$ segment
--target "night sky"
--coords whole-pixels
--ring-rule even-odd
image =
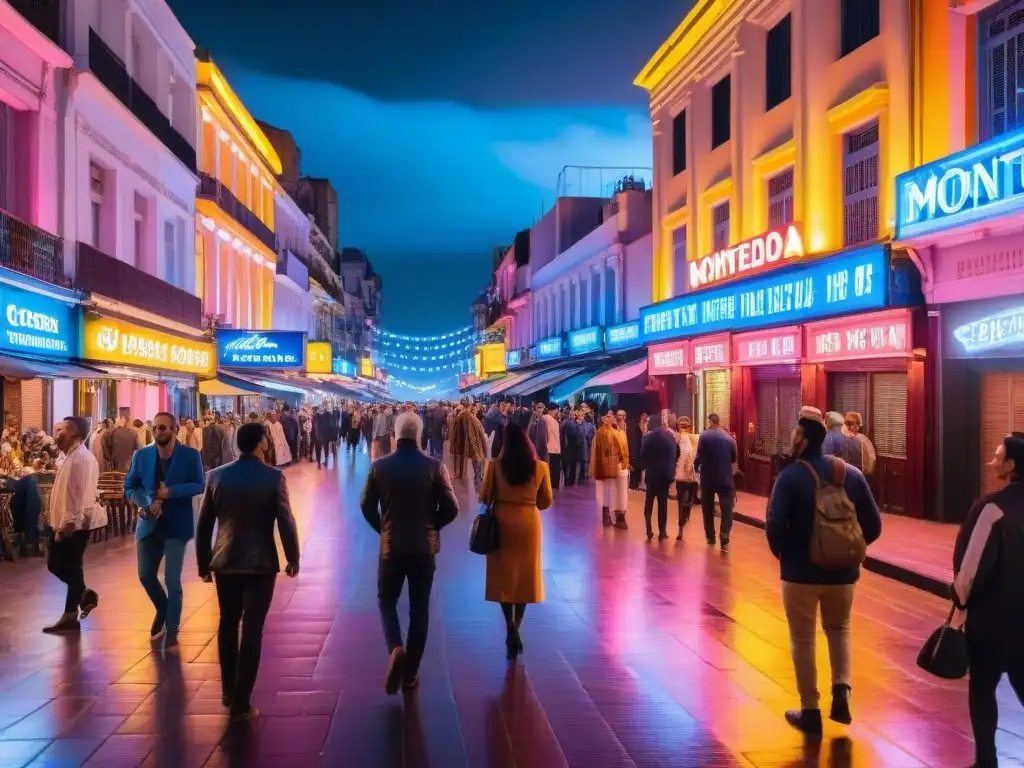
[[[311,0],[168,0],[196,44],[207,47],[252,115],[291,131],[303,151],[303,173],[331,178],[339,193],[341,244],[364,248],[384,279],[385,327],[399,333],[442,332],[469,323],[469,305],[489,277],[492,247],[510,243],[516,231],[532,224],[554,202],[558,173],[564,165],[650,167],[651,145],[646,93],[632,85],[632,78],[685,15],[689,0],[555,0],[483,3],[478,0],[446,0],[436,4],[398,0],[388,3]],[[597,193],[610,179],[574,178],[583,193]]]

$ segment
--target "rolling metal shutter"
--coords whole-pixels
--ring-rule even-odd
[[[872,390],[872,399],[868,434],[872,438],[878,456],[900,459],[907,459],[907,373],[876,373],[871,376]]]
[[[770,379],[756,382],[756,396],[757,416],[755,436],[758,448],[755,454],[767,457],[783,454],[789,454],[791,446],[791,435],[797,424],[801,402],[801,394],[800,381],[791,379]]]
[[[996,449],[1006,435],[1014,431],[1024,431],[1024,374],[984,374],[981,384],[981,460],[981,491],[983,495],[999,490],[1003,485],[995,476],[988,464],[992,458]]]
[[[716,413],[720,418],[720,427],[726,431],[730,431],[731,378],[729,369],[718,369],[704,371],[705,399],[705,420],[711,413]]]
[[[835,373],[829,375],[830,381],[830,401],[827,409],[844,414],[851,411],[860,413],[865,422],[868,418],[868,373]]]
[[[47,395],[45,383],[42,379],[25,380],[20,383],[21,401],[21,424],[22,430],[43,430],[46,423],[46,403]]]
[[[679,417],[687,417],[693,420],[693,394],[690,389],[687,375],[674,375],[668,377],[669,395],[669,407],[672,413]]]

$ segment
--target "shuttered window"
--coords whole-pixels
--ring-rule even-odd
[[[720,427],[726,431],[730,431],[730,407],[731,385],[730,371],[726,369],[704,371],[705,397],[705,418],[715,412],[720,418]]]
[[[981,493],[986,494],[999,490],[1004,484],[996,478],[992,469],[988,465],[1001,441],[1010,433],[1016,431],[1024,431],[1024,374],[999,374],[985,374],[982,379],[981,394],[981,445]]]
[[[686,110],[683,110],[673,118],[672,135],[672,152],[673,176],[686,171]]]
[[[879,128],[877,122],[848,133],[844,137],[844,188],[843,221],[844,247],[877,239],[879,235]]]
[[[841,0],[841,12],[840,16],[841,26],[840,57],[845,56],[880,35],[880,0]]]
[[[792,433],[798,421],[801,404],[800,380],[792,379],[767,379],[756,383],[756,396],[757,418],[755,433],[755,442],[752,452],[756,455],[767,457],[790,453]]]
[[[712,86],[711,93],[712,122],[711,131],[711,145],[713,149],[729,141],[731,133],[731,77],[727,75]]]
[[[31,430],[36,431],[44,429],[46,422],[47,410],[46,405],[47,395],[45,383],[42,379],[25,380],[20,383],[21,397],[21,415],[20,422],[22,431]]]
[[[719,250],[725,248],[729,245],[730,213],[730,202],[727,200],[715,206],[712,210],[713,242],[713,250]]]
[[[781,21],[768,31],[766,42],[766,69],[765,73],[766,97],[766,112],[790,98],[791,94],[791,17],[788,13]]]
[[[669,406],[672,412],[678,417],[686,417],[693,420],[693,395],[688,384],[688,376],[682,375],[669,376]]]
[[[771,177],[767,182],[768,190],[768,219],[770,228],[775,228],[794,222],[794,207],[793,196],[794,174],[793,168],[789,168]]]
[[[987,108],[987,120],[979,120],[980,124],[987,125],[990,138],[1024,126],[1024,93],[1020,92],[1024,84],[1024,1],[1009,3],[1002,3],[996,6],[996,11],[984,18],[979,27],[983,32],[983,65],[987,92],[982,95]]]
[[[836,373],[829,375],[829,383],[831,388],[828,409],[844,414],[853,411],[861,414],[863,419],[867,420],[868,400],[868,373]]]
[[[673,230],[672,235],[673,267],[673,281],[674,295],[679,295],[686,292],[689,278],[687,256],[687,230],[685,226]]]
[[[907,459],[907,373],[875,373],[871,375],[872,389],[872,399],[870,413],[869,435],[873,440],[877,455],[890,458]]]

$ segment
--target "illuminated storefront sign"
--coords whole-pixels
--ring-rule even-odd
[[[598,326],[594,326],[569,332],[568,337],[569,355],[574,355],[585,354],[603,349],[602,328]]]
[[[226,329],[217,331],[219,353],[219,365],[224,367],[247,368],[297,369],[303,366],[305,358],[305,334],[301,332],[284,331],[235,330]]]
[[[751,239],[721,249],[710,255],[698,258],[689,263],[689,287],[693,290],[721,284],[728,281],[763,273],[796,261],[805,254],[799,224],[793,223],[769,231]]]
[[[613,351],[640,345],[640,325],[639,321],[632,321],[607,328],[605,346],[608,351]]]
[[[496,374],[500,374],[506,372],[506,352],[504,344],[498,343],[484,344],[479,347],[479,353],[481,357],[481,378]]]
[[[212,375],[215,369],[212,345],[208,342],[188,339],[114,319],[87,316],[84,321],[82,357],[87,360],[117,364],[136,365],[198,375]]]
[[[374,366],[371,358],[367,357],[360,358],[359,367],[359,375],[364,378],[374,378]]]
[[[664,375],[685,374],[690,372],[688,361],[688,354],[689,342],[683,341],[651,346],[648,350],[648,374],[653,375]]]
[[[691,342],[691,351],[692,365],[693,369],[729,367],[731,360],[731,346],[729,334],[723,334],[715,337],[696,339]]]
[[[884,308],[888,299],[890,278],[886,250],[881,246],[871,246],[832,256],[815,263],[789,268],[784,273],[764,276],[690,295],[684,295],[640,309],[641,338],[646,343],[683,336],[692,336],[725,330],[742,330],[774,325],[791,324],[829,316]]]
[[[542,360],[554,359],[561,357],[563,353],[563,341],[561,336],[544,339],[538,342],[536,346],[536,360]]]
[[[334,357],[332,364],[332,368],[331,372],[336,375],[355,376],[355,366],[350,362],[341,357]]]
[[[306,373],[327,374],[332,373],[332,352],[330,342],[308,342],[306,346]]]
[[[1024,343],[1024,306],[1018,306],[957,326],[953,331],[953,335],[965,353],[972,355],[992,350]]]
[[[843,360],[901,356],[909,356],[911,347],[911,313],[907,310],[898,310],[893,312],[884,312],[863,316],[845,318],[807,325],[805,329],[807,338],[806,361],[816,363]]]
[[[509,350],[506,355],[506,368],[512,368],[522,365],[522,349],[515,349],[513,350]]]
[[[62,301],[0,282],[0,330],[0,350],[49,358],[66,359],[77,354],[79,310],[76,304]]]
[[[1024,130],[1018,130],[899,175],[896,180],[897,212],[896,239],[908,239],[951,228],[974,223],[1019,210],[1024,206]]]
[[[802,333],[799,327],[788,327],[733,336],[732,353],[733,362],[748,365],[798,361],[802,354]]]

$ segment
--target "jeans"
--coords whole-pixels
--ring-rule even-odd
[[[185,550],[187,542],[181,539],[166,539],[153,534],[137,541],[137,554],[139,579],[159,615],[165,618],[167,633],[176,633],[180,628],[183,599],[181,579]],[[158,577],[161,560],[165,560],[164,573],[165,590]]]
[[[248,711],[260,663],[263,629],[274,593],[276,574],[216,574],[216,586],[220,615],[218,634],[218,649],[222,680],[222,695],[230,699],[232,713],[244,713]],[[239,623],[241,623],[241,641],[239,644]]]
[[[571,446],[566,446],[566,450],[563,455],[564,461],[565,485],[568,487],[576,484],[578,472],[581,483],[583,478],[580,464],[582,451],[578,448]]]
[[[49,539],[47,564],[49,572],[67,585],[64,613],[77,615],[86,587],[83,568],[84,553],[91,531],[81,530],[59,539],[52,532]]]
[[[388,652],[404,644],[406,651],[406,663],[405,676],[408,681],[416,677],[426,644],[429,621],[429,604],[435,569],[435,556],[431,554],[410,554],[385,556],[379,560],[378,583],[378,600],[383,630]],[[406,643],[403,643],[397,608],[397,604],[407,578],[409,583],[409,624]]]
[[[822,627],[827,639],[833,685],[841,684],[850,685],[851,676],[850,631],[850,618],[856,585],[814,585],[782,582],[782,599],[789,627],[792,655],[802,709],[817,709],[819,705],[815,648],[818,607],[820,603]]]
[[[705,532],[707,540],[713,543],[715,539],[714,517],[715,509],[715,497],[717,493],[721,512],[720,538],[724,542],[728,542],[733,522],[733,512],[735,500],[735,490],[731,488],[711,488],[706,486],[701,488],[701,503]]]
[[[314,439],[313,444],[313,450],[318,466],[322,463],[325,463],[330,456],[330,449],[329,444],[319,439]],[[326,456],[324,455],[326,451]]]
[[[561,454],[557,453],[550,453],[548,459],[550,474],[551,485],[553,490],[559,488],[559,482],[562,464],[561,461]]]
[[[657,501],[659,534],[667,536],[667,519],[670,479],[648,475],[647,482],[644,511],[647,531],[650,535],[652,531],[652,516],[655,501]]]
[[[443,453],[444,443],[443,439],[429,438],[429,455],[440,460],[443,460]]]
[[[692,507],[697,495],[697,483],[685,481],[675,481],[678,509],[678,525],[681,530],[689,520]]]

